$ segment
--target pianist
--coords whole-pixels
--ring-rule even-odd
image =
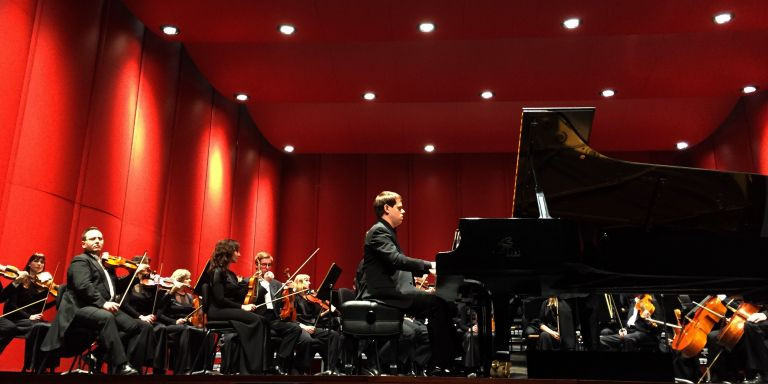
[[[414,285],[413,274],[421,275],[427,273],[435,274],[435,263],[424,260],[408,257],[403,254],[397,239],[396,229],[403,221],[405,212],[401,196],[395,192],[383,191],[374,199],[374,210],[378,221],[366,232],[361,279],[365,281],[359,294],[362,299],[377,299],[387,304],[401,309],[406,314],[428,319],[427,325],[435,374],[450,374],[449,368],[455,358],[461,351],[461,345],[452,319],[455,314],[455,307],[436,295],[417,289]]]

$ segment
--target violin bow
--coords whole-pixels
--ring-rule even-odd
[[[37,304],[43,302],[47,299],[47,295],[46,297],[26,305],[13,310],[2,315],[0,317],[1,318],[26,308]]]
[[[285,287],[286,286],[288,281],[292,281],[293,279],[299,272],[311,259],[319,250],[319,248],[317,248],[295,271],[283,285],[282,285],[278,291],[282,291]]]
[[[152,310],[151,314],[155,315],[156,306],[157,302],[158,294],[160,290],[160,287],[158,287],[159,283],[155,285],[155,293],[154,297]],[[163,263],[161,261],[159,272],[159,278],[162,278]]]
[[[133,273],[125,292],[124,293],[118,305],[121,306],[131,288],[132,284],[135,279],[139,269],[137,265],[137,270]],[[146,259],[148,251],[146,249],[140,260],[139,265],[144,263],[145,258]]]
[[[47,288],[46,299],[51,292],[52,287],[55,283],[54,284],[56,274],[58,270],[60,263],[61,262],[57,262],[57,264],[53,274],[51,278],[51,281]],[[40,315],[42,315],[43,314],[46,308],[44,303],[42,310],[41,308]]]
[[[302,293],[306,292],[310,289],[305,289],[303,290],[284,295],[279,297],[273,298],[273,299],[269,301],[264,301],[266,302],[258,304],[254,307],[256,308],[281,300],[288,297],[296,295]]]

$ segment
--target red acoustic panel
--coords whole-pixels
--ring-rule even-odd
[[[436,252],[450,250],[459,214],[458,205],[460,190],[457,177],[458,155],[444,155],[440,156],[424,155],[413,155],[411,196],[405,203],[406,220],[401,227],[407,228],[412,240],[410,248],[412,253],[408,256],[434,261]]]
[[[749,130],[746,119],[746,114],[745,105],[742,99],[736,106],[721,127],[713,136],[715,145],[714,152],[717,166],[719,170],[735,172],[755,172],[751,148]]]
[[[139,80],[143,27],[119,2],[109,2],[106,23],[99,48],[88,121],[87,141],[85,149],[86,160],[82,190],[81,203],[122,218],[130,163]],[[119,233],[112,235],[117,237]]]
[[[161,243],[169,174],[170,157],[173,134],[174,113],[176,106],[177,84],[179,77],[179,67],[181,50],[179,45],[166,43],[152,33],[144,33],[140,78],[138,80],[138,93],[131,146],[130,167],[128,172],[121,238],[123,243],[132,244],[152,238],[151,244],[147,245],[151,256],[161,262]],[[185,265],[183,262],[164,263],[166,272]]]
[[[343,270],[338,282],[340,286],[351,287],[358,263],[362,256],[363,237],[366,230],[365,209],[369,200],[365,195],[366,168],[364,155],[322,155],[320,159],[317,204],[317,246],[321,249],[305,272],[311,274],[313,287],[317,289],[331,264],[335,262]]]
[[[512,154],[484,154],[482,155],[467,155],[461,156],[457,159],[458,185],[459,190],[458,217],[510,217],[512,208],[512,189],[514,185],[514,178],[516,155]],[[453,223],[455,227],[459,223]]]
[[[283,188],[281,183],[282,167],[282,154],[267,144],[263,137],[259,135],[260,151],[261,155],[259,159],[258,170],[258,177],[257,208],[255,220],[256,223],[253,252],[264,250],[275,255],[278,251],[278,234],[280,209],[281,203],[286,200],[280,195]]]
[[[254,128],[244,113],[242,106],[238,111],[238,120],[237,139],[238,149],[233,178],[232,211],[231,220],[231,237],[239,241],[241,246],[242,259],[252,259],[255,253],[254,249],[256,226],[256,222],[259,181],[259,159],[260,155],[259,140]],[[238,270],[245,275],[250,275],[254,273],[253,263],[245,263],[246,267],[242,265],[238,266]]]
[[[27,79],[26,74],[29,58],[31,38],[33,34],[34,18],[37,7],[37,1],[2,1],[0,5],[0,25],[3,25],[3,53],[0,57],[0,84],[0,126],[4,127],[0,132],[0,218],[4,215],[6,204],[4,196],[7,183],[7,173],[13,157],[12,153],[15,149],[15,136],[17,135],[19,106],[23,97],[23,89]],[[0,233],[2,233],[2,221],[0,221]]]
[[[214,95],[212,114],[210,125],[210,139],[207,154],[207,167],[205,180],[205,192],[203,208],[202,227],[200,234],[200,249],[198,253],[198,260],[201,261],[209,258],[216,242],[221,239],[230,238],[230,229],[232,210],[232,180],[235,164],[237,117],[237,107],[231,102],[224,99],[219,95]],[[239,273],[244,273],[238,265],[234,270]]]
[[[278,253],[272,253],[276,261],[275,274],[282,278],[282,273],[286,267],[293,272],[317,246],[318,217],[318,200],[319,156],[310,155],[308,156],[288,156],[285,161],[285,176],[282,181],[281,198],[280,221],[278,225],[280,238]]]
[[[746,105],[748,123],[750,127],[751,147],[754,158],[755,166],[755,171],[764,175],[768,175],[768,145],[768,92],[763,91],[758,93],[744,97]]]
[[[199,74],[192,63],[185,57],[182,62],[173,137],[162,249],[163,257],[171,263],[185,262],[194,275],[204,266],[206,260],[197,260],[200,250],[200,235],[203,230],[202,219],[205,190],[205,183],[207,172],[211,115],[211,108],[213,92],[210,86]]]

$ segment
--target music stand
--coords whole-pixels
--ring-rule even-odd
[[[208,260],[205,265],[202,272],[201,272],[195,285],[193,291],[196,295],[202,296],[202,288],[203,284],[208,284],[210,279],[208,273],[207,274],[211,260]],[[209,298],[205,298],[206,300]]]
[[[343,270],[334,263],[332,263],[325,277],[322,282],[317,291],[317,298],[323,300],[331,301],[332,291],[334,286],[342,271]]]

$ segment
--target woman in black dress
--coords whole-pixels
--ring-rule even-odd
[[[232,339],[228,342],[236,344],[230,346],[238,365],[232,363],[224,364],[236,368],[242,374],[258,374],[262,373],[264,366],[263,350],[268,331],[263,317],[253,312],[257,306],[253,304],[243,304],[247,289],[247,284],[242,284],[239,277],[228,268],[230,264],[236,262],[240,255],[238,242],[231,239],[225,239],[217,242],[209,263],[210,301],[207,315],[209,321],[229,321],[239,337]],[[225,357],[231,354],[224,353]]]

